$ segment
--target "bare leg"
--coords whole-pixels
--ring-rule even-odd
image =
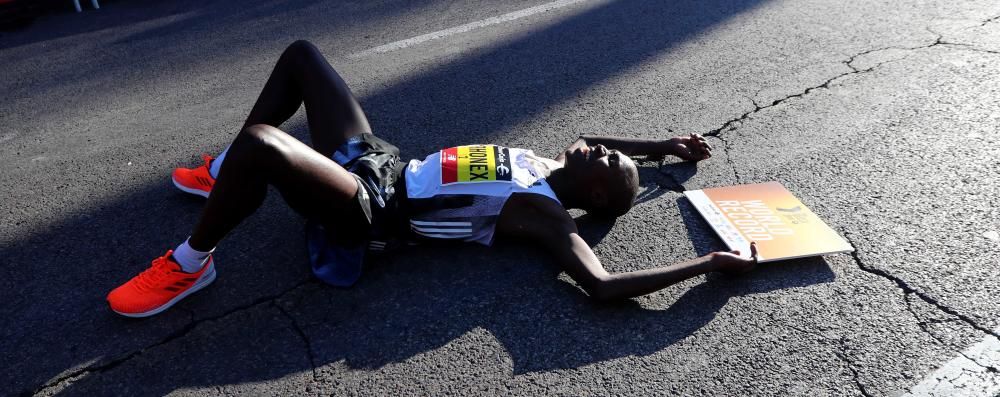
[[[315,219],[324,224],[347,228],[367,225],[363,213],[353,199],[359,186],[351,174],[329,158],[348,137],[370,131],[370,126],[360,106],[343,80],[329,64],[315,46],[306,41],[300,40],[291,44],[281,55],[239,134],[229,149],[202,215],[188,243],[197,250],[206,251],[216,246],[220,240],[262,204],[269,184],[277,187],[288,204],[303,216]],[[312,148],[276,128],[295,113],[305,103]]]
[[[290,207],[302,215],[317,220],[323,224],[347,228],[364,227],[367,223],[354,198],[359,186],[350,173],[327,157],[287,134],[271,126],[258,124],[243,129],[230,148],[218,179],[199,220],[189,240],[191,247],[200,251],[207,251],[215,247],[219,241],[263,203],[269,184],[276,187]]]
[[[301,104],[305,104],[311,140],[315,150],[329,157],[349,136],[372,131],[359,104],[344,81],[312,43],[302,40],[290,44],[279,58],[269,78],[244,124],[244,128],[256,124],[265,124],[278,127],[295,113]]]

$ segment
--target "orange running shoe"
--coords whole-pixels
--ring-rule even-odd
[[[152,261],[152,266],[108,294],[107,299],[112,310],[121,315],[131,317],[148,317],[159,313],[167,309],[185,297],[205,287],[214,281],[216,274],[213,257],[209,256],[201,270],[195,273],[188,273],[181,271],[181,267],[172,258],[172,250],[168,250],[165,255]]]
[[[212,177],[209,171],[211,162],[214,158],[206,154],[203,154],[204,165],[194,168],[177,168],[173,171],[172,180],[175,186],[182,191],[208,198],[216,179]]]

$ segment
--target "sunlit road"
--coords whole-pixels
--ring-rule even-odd
[[[144,394],[525,395],[994,395],[1000,392],[1000,345],[997,341],[1000,281],[996,250],[1000,237],[1000,5],[995,1],[607,1],[593,0],[527,1],[202,1],[106,1],[101,10],[45,16],[27,29],[0,35],[0,270],[1,357],[0,388],[4,394],[140,395]],[[694,132],[708,135],[716,155],[700,164],[641,161],[641,203],[614,224],[579,218],[582,232],[610,271],[636,270],[675,262],[724,248],[682,195],[682,190],[779,180],[854,245],[856,253],[767,264],[742,278],[699,277],[646,296],[616,304],[595,304],[541,252],[515,244],[415,248],[372,264],[354,289],[334,289],[310,278],[301,221],[274,193],[260,210],[217,248],[219,280],[156,318],[132,321],[109,312],[103,296],[188,236],[203,202],[176,191],[167,179],[173,167],[197,165],[200,153],[217,153],[233,138],[282,49],[297,38],[313,41],[353,87],[377,134],[399,145],[407,159],[457,144],[491,142],[553,155],[582,133],[654,138]],[[281,128],[305,137],[305,118],[301,112]]]

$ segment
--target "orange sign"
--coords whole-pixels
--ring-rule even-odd
[[[749,256],[750,242],[756,242],[760,263],[787,259],[853,251],[853,247],[796,198],[778,182],[764,183],[686,191],[685,195],[727,245],[730,249],[739,250],[743,256]]]

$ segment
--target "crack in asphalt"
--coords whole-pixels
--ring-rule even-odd
[[[727,164],[729,165],[733,172],[736,184],[741,184],[741,177],[736,164],[731,157],[729,151],[729,144],[725,137],[721,135],[716,135],[714,136],[722,142],[723,153],[725,156]]]
[[[892,46],[866,50],[853,55],[842,63],[852,70],[835,76],[818,85],[809,87],[798,93],[780,98],[762,106],[753,98],[749,98],[753,108],[737,117],[726,121],[719,127],[702,135],[718,138],[723,144],[723,152],[736,180],[737,184],[741,183],[741,177],[735,163],[729,153],[729,143],[722,133],[735,130],[737,124],[764,110],[781,104],[795,98],[801,98],[818,89],[828,89],[833,82],[850,75],[868,73],[885,64],[893,61],[880,62],[861,70],[853,64],[858,58],[871,53],[893,49],[907,51],[911,51],[939,46],[949,46],[960,47],[967,50],[1000,55],[1000,51],[982,49],[969,44],[945,41],[943,35],[927,29],[938,37],[929,44],[912,47],[900,47]],[[1000,338],[994,331],[981,325],[969,316],[964,315],[911,286],[902,279],[883,270],[865,265],[860,256],[857,246],[845,231],[844,236],[855,249],[851,254],[854,261],[858,268],[866,272],[894,282],[903,292],[907,309],[916,320],[920,329],[942,344],[947,344],[928,328],[929,324],[949,322],[958,320],[985,334]],[[954,317],[956,319],[936,320],[923,320],[914,309],[909,298],[912,294],[939,310]],[[840,351],[835,353],[847,366],[852,373],[854,383],[862,394],[867,397],[873,396],[860,380],[858,371],[847,354],[846,338],[839,338]],[[981,363],[961,351],[962,356],[991,373],[1000,373],[1000,368]],[[792,325],[793,329],[829,340],[827,336]],[[999,19],[999,15],[983,21],[980,27]]]
[[[855,367],[853,360],[850,359],[847,354],[848,350],[846,343],[846,338],[842,337],[839,340],[840,352],[835,353],[841,360],[845,362],[849,370],[851,371],[853,380],[856,386],[863,396],[868,397],[875,397],[868,390],[867,386],[862,383],[860,379],[859,372]]]
[[[857,267],[861,270],[888,280],[894,282],[903,293],[903,298],[909,313],[917,320],[917,324],[920,329],[943,345],[948,344],[935,334],[927,327],[929,324],[959,321],[985,334],[1000,338],[996,332],[980,324],[970,317],[962,314],[923,292],[911,286],[904,280],[886,271],[865,265],[860,255],[858,248],[848,231],[842,230],[841,232],[854,249],[851,255]],[[923,320],[912,305],[911,296],[916,296],[924,302],[953,317],[952,319],[939,319]],[[865,396],[872,396],[865,385],[860,381],[859,372],[855,367],[853,362],[847,354],[846,338],[839,338],[840,352],[835,353],[841,360],[845,362],[853,375],[853,379],[860,392]],[[987,373],[1000,373],[1000,368],[982,363],[959,350],[959,354],[978,366],[985,369]],[[793,325],[793,329],[827,339],[832,339],[825,336]]]
[[[942,42],[941,45],[959,47],[962,49],[969,51],[1000,55],[1000,51],[997,51],[980,48],[972,44],[953,42]]]
[[[859,250],[850,235],[847,231],[841,231],[847,241],[855,250],[850,254],[858,268],[866,272],[894,282],[904,293],[904,300],[907,295],[911,294],[918,297],[923,301],[935,307],[939,310],[952,316],[960,320],[975,329],[985,334],[1000,338],[1000,334],[980,324],[974,319],[951,308],[925,293],[911,286],[903,279],[884,270],[865,265],[860,256]]]
[[[928,327],[929,324],[935,323],[946,322],[940,320],[936,321],[926,320],[922,319],[913,306],[912,301],[910,298],[913,294],[904,290],[903,293],[903,299],[906,304],[907,309],[917,322],[918,327],[925,333],[930,336],[942,345],[948,345],[948,343],[942,339],[935,333],[931,331]]]
[[[984,26],[994,21],[1000,20],[1000,15],[998,15],[993,17],[992,17],[983,21],[979,26],[980,27]]]
[[[989,365],[981,363],[977,360],[969,356],[963,352],[958,353],[976,365],[981,367],[985,369],[987,373],[1000,373],[1000,369],[996,367]]]
[[[736,166],[729,154],[729,143],[721,133],[737,129],[736,124],[742,122],[757,113],[776,106],[795,98],[801,98],[816,90],[829,88],[830,84],[840,79],[851,75],[868,73],[883,65],[895,61],[888,61],[877,63],[865,69],[860,69],[853,64],[859,57],[876,52],[894,49],[899,50],[910,51],[928,48],[940,45],[948,45],[961,46],[965,44],[947,42],[943,41],[943,35],[930,31],[938,36],[931,44],[912,47],[905,47],[889,46],[866,50],[850,56],[847,60],[841,62],[850,69],[850,71],[836,75],[815,86],[809,87],[798,93],[789,95],[775,100],[768,104],[762,105],[757,102],[755,98],[748,98],[754,108],[735,118],[726,121],[720,126],[702,135],[718,138],[723,144],[723,152],[738,184],[742,183],[742,179]],[[988,52],[992,51],[969,47],[974,50]]]
[[[203,323],[222,319],[230,315],[265,304],[270,303],[290,292],[314,281],[310,278],[297,283],[293,286],[276,294],[267,296],[261,297],[248,304],[237,307],[218,315],[195,320],[193,311],[186,309],[192,318],[191,322],[157,342],[140,349],[129,352],[109,361],[96,365],[90,365],[44,383],[32,391],[25,390],[21,395],[37,395],[66,381],[75,378],[79,379],[86,375],[94,373],[102,373],[113,369],[141,355],[147,351],[182,338],[187,335]]]
[[[741,183],[741,177],[735,163],[729,153],[729,143],[722,133],[737,129],[735,125],[764,110],[781,104],[794,98],[801,98],[818,89],[828,89],[830,84],[837,80],[851,75],[867,73],[891,61],[880,62],[861,70],[853,64],[858,58],[871,53],[893,49],[907,51],[911,51],[939,46],[954,46],[969,50],[1000,55],[1000,51],[982,49],[969,44],[945,41],[943,35],[927,29],[938,37],[929,44],[912,47],[889,46],[863,51],[853,55],[842,63],[852,70],[835,76],[816,86],[809,87],[798,93],[780,98],[762,106],[753,97],[749,99],[754,108],[737,117],[726,121],[719,127],[702,135],[718,138],[723,144],[722,150],[738,184]],[[928,328],[929,324],[960,321],[983,333],[1000,338],[997,333],[979,324],[970,317],[964,315],[911,286],[900,278],[880,269],[866,266],[861,259],[856,245],[851,239],[848,233],[844,232],[845,237],[855,249],[851,254],[854,261],[859,269],[894,282],[903,292],[903,298],[906,303],[907,309],[916,320],[920,329],[943,345],[947,343]],[[914,309],[909,298],[912,294],[941,311],[954,317],[954,319],[940,319],[923,320]],[[862,382],[854,363],[847,354],[846,338],[840,337],[839,341],[840,351],[834,354],[845,363],[852,374],[853,381],[862,395],[869,397],[873,396]],[[959,352],[962,356],[991,373],[1000,373],[1000,368],[981,363],[963,352]],[[786,324],[797,331],[813,335],[825,340],[833,340],[822,334],[790,324]],[[982,22],[981,26],[1000,19],[999,15]],[[683,187],[671,174],[660,171],[678,185]]]
[[[830,78],[818,85],[809,87],[798,93],[789,95],[775,100],[768,104],[762,106],[753,98],[749,98],[754,108],[735,118],[726,121],[719,127],[703,134],[705,136],[712,136],[721,138],[722,132],[736,130],[734,124],[742,122],[751,116],[761,111],[778,105],[795,98],[801,98],[816,90],[823,89],[828,89],[830,84],[835,81],[850,75],[868,73],[883,65],[892,61],[881,62],[864,69],[857,68],[853,64],[857,58],[869,54],[876,52],[894,49],[899,50],[910,51],[928,48],[940,45],[962,45],[957,43],[943,42],[943,35],[933,32],[938,36],[934,41],[929,44],[912,47],[905,47],[889,46],[866,50],[850,56],[847,60],[840,62],[852,70],[837,75]]]
[[[802,333],[812,335],[822,341],[836,341],[840,347],[839,352],[834,352],[834,355],[843,362],[844,362],[852,374],[852,379],[860,392],[865,396],[872,396],[867,387],[860,380],[860,373],[853,360],[849,357],[848,352],[847,340],[844,336],[838,338],[825,335],[817,331],[801,327],[791,323],[787,323],[780,321],[772,315],[770,317],[772,321],[782,324],[792,329]],[[922,320],[915,310],[912,305],[912,301],[909,297],[916,294],[915,292],[903,290],[905,300],[908,310],[918,322],[917,323],[921,330],[936,340],[943,345],[949,345],[943,340],[927,328],[927,325],[932,324],[960,321],[958,318]],[[962,351],[957,352],[969,361],[978,366],[985,369],[986,373],[1000,373],[1000,368],[987,364],[981,362]],[[962,373],[978,374],[962,368]],[[952,381],[957,379],[949,379]]]
[[[771,315],[772,321],[781,323],[797,331],[815,336],[821,340],[826,341],[835,341],[839,347],[839,351],[835,351],[834,355],[845,364],[852,374],[852,379],[856,387],[864,396],[869,397],[873,396],[869,391],[867,386],[862,383],[860,379],[860,372],[855,367],[855,363],[848,355],[847,339],[843,336],[834,338],[834,337],[827,336],[809,329],[800,327],[794,324],[781,322],[776,319]]]
[[[316,362],[310,340],[299,325],[296,319],[289,313],[275,300],[270,303],[279,310],[290,322],[292,327],[303,342],[312,371],[314,381],[318,380],[318,376]]]
[[[1000,55],[1000,51],[996,51],[979,48],[969,44],[946,41],[943,35],[927,28],[927,31],[937,36],[934,41],[928,44],[912,47],[887,46],[863,51],[850,56],[847,60],[841,62],[851,70],[832,77],[818,85],[809,87],[798,93],[789,95],[775,100],[768,104],[760,105],[754,97],[748,98],[754,108],[738,116],[726,121],[719,127],[706,132],[702,136],[711,136],[723,141],[723,152],[730,167],[733,171],[737,184],[741,183],[741,178],[735,163],[731,159],[729,153],[729,145],[722,133],[735,130],[737,124],[766,109],[774,107],[795,98],[801,98],[816,90],[823,89],[828,89],[830,84],[837,80],[851,75],[868,73],[883,65],[895,61],[888,61],[877,63],[865,69],[860,69],[853,64],[859,57],[880,51],[895,50],[911,51],[939,46],[949,46],[960,47],[967,50]],[[982,21],[981,26],[1000,19],[1000,15]]]

